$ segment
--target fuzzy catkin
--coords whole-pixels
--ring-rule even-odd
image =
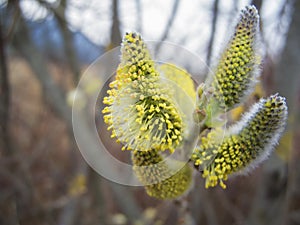
[[[258,47],[259,39],[259,16],[255,6],[247,6],[241,13],[233,35],[229,41],[214,71],[214,75],[211,86],[213,90],[212,104],[218,104],[219,107],[227,111],[239,105],[253,88],[256,82],[256,77],[258,73],[258,69],[260,64],[260,59]]]
[[[132,155],[133,167],[134,171],[138,178],[145,186],[146,191],[148,195],[160,199],[171,199],[176,198],[182,195],[189,190],[192,182],[192,170],[188,165],[183,162],[173,160],[176,166],[174,168],[166,163],[163,158],[157,150],[149,150],[147,151],[133,151]]]
[[[206,187],[214,187],[219,183],[221,187],[226,188],[226,185],[222,182],[227,180],[229,175],[239,172],[240,173],[247,171],[256,166],[261,162],[266,159],[279,139],[286,123],[287,113],[286,99],[275,94],[266,99],[261,99],[260,102],[256,103],[249,112],[245,114],[244,118],[233,127],[226,130],[226,136],[221,139],[220,132],[219,130],[215,130],[208,134],[207,137],[203,137],[200,145],[195,151],[192,156],[194,163],[198,168],[200,165],[203,170],[203,177],[206,178]]]
[[[124,38],[121,50],[121,62],[118,69],[115,81],[110,84],[110,90],[108,90],[108,96],[104,98],[103,102],[107,105],[102,112],[104,113],[104,121],[109,125],[108,129],[113,131],[111,137],[117,138],[117,141],[123,144],[123,150],[142,150],[157,149],[163,151],[167,150],[174,153],[176,147],[179,146],[183,138],[183,124],[182,117],[179,110],[174,102],[172,90],[169,86],[161,82],[159,74],[154,67],[154,63],[151,58],[146,45],[139,34],[135,33],[127,33]]]

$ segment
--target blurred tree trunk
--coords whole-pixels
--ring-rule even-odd
[[[161,39],[160,37],[160,41],[165,41],[168,37],[171,29],[176,17],[179,6],[180,0],[174,0],[171,14],[168,20],[163,33]]]
[[[300,192],[299,188],[300,184],[300,166],[299,161],[300,157],[299,150],[299,146],[294,145],[289,165],[284,161],[280,159],[274,154],[264,165],[264,179],[261,179],[260,185],[258,188],[257,198],[253,201],[253,205],[249,219],[249,224],[272,224],[276,225],[287,224],[299,224],[300,220],[299,216],[298,217],[296,222],[295,215],[299,214],[300,204]],[[286,97],[289,110],[289,119],[287,128],[291,133],[296,134],[299,127],[299,118],[295,118],[296,106],[296,96],[299,91],[300,75],[300,59],[299,55],[300,49],[300,41],[299,43],[300,32],[299,28],[300,24],[300,14],[298,13],[300,9],[300,1],[295,1],[294,3],[292,19],[287,36],[286,43],[279,62],[276,68],[274,77],[275,85],[274,90],[278,91],[280,95]],[[290,149],[286,149],[287,153]],[[292,143],[287,145],[292,146]]]
[[[143,25],[142,12],[141,0],[135,0],[136,6],[136,28],[138,32],[142,33],[143,26],[141,25]]]
[[[300,124],[299,104],[300,84],[300,40],[299,42],[300,34],[300,13],[299,15],[300,7],[300,1],[294,1],[292,9],[294,10],[289,30],[287,35],[286,44],[281,56],[281,60],[277,68],[276,79],[275,81],[280,94],[286,97],[289,109],[289,123],[287,129],[293,133],[295,142],[290,145],[293,146],[290,157],[288,183],[286,207],[286,219],[285,223],[291,225],[300,223],[300,172],[300,166],[299,162],[300,158],[300,151],[299,153],[300,144],[299,140],[300,134],[299,130]]]
[[[300,189],[299,191],[300,183],[300,162],[299,164],[300,158],[300,102],[300,90],[298,87],[298,92],[297,97],[298,95],[297,106],[297,110],[295,107],[295,119],[293,140],[294,140],[292,145],[293,147],[292,151],[290,155],[289,175],[288,180],[287,196],[286,203],[286,218],[285,224],[294,225],[300,224]]]
[[[163,32],[161,37],[160,40],[160,41],[157,45],[155,49],[155,54],[158,54],[161,47],[162,42],[164,42],[168,37],[171,29],[176,17],[179,6],[180,0],[174,0],[173,3],[173,5],[171,13]]]
[[[212,56],[214,40],[215,36],[216,28],[218,17],[218,8],[219,0],[214,0],[213,7],[212,11],[213,11],[212,19],[211,30],[208,46],[207,53],[206,61],[208,66],[208,68],[211,64],[211,56]],[[205,74],[209,73],[208,72],[207,70]]]
[[[300,75],[300,59],[299,55],[300,49],[300,43],[299,39],[300,35],[300,16],[299,12],[300,8],[300,1],[294,1],[294,7],[292,7],[294,12],[292,18],[289,30],[287,35],[286,44],[281,56],[281,60],[277,68],[275,80],[276,88],[279,92],[279,93],[287,98],[290,113],[294,111],[294,104],[296,101],[296,94],[299,87]]]
[[[65,57],[70,69],[74,76],[74,87],[79,80],[80,76],[79,60],[78,62],[78,60],[76,50],[74,47],[74,42],[73,35],[68,26],[67,20],[66,17],[67,4],[67,0],[61,0],[58,6],[59,7],[53,7],[51,4],[44,0],[38,0],[39,3],[45,7],[50,11],[53,12],[54,15],[58,23],[58,27],[59,27],[62,39],[64,50]]]
[[[41,53],[37,49],[32,42],[24,19],[21,15],[16,28],[12,40],[12,45],[28,63],[39,81],[40,81],[42,87],[43,93],[49,105],[54,109],[55,113],[65,121],[68,128],[69,133],[71,140],[72,125],[71,114],[71,110],[67,105],[65,101],[64,93],[55,83],[51,75],[48,70],[46,61]],[[70,203],[64,208],[67,210],[62,210],[62,214],[68,216],[67,220],[63,215],[60,220],[62,220],[66,225],[74,223],[75,219],[73,215],[77,214],[77,202],[80,200],[76,199],[71,199]],[[78,166],[78,170],[83,171],[87,170],[85,164],[81,163]],[[18,7],[16,10],[20,11],[19,6],[15,6]]]
[[[0,27],[0,122],[0,154],[3,158],[6,157],[8,158],[13,156],[14,152],[12,150],[10,142],[9,128],[10,100],[10,89],[7,59],[6,48],[6,40],[7,36],[4,37],[5,32],[4,25],[4,21],[2,21],[2,16],[1,14]],[[1,170],[0,177],[1,185],[3,185],[3,188],[0,205],[1,210],[0,215],[0,224],[14,225],[18,223],[18,214],[17,209],[18,205],[16,191],[17,188],[13,187],[9,194],[5,191],[5,187],[7,184],[13,184],[16,179],[14,177],[15,168],[10,164],[6,166],[5,171]]]
[[[9,125],[8,127],[9,121],[9,116],[10,94],[10,90],[7,65],[6,49],[5,45],[6,46],[4,34],[5,32],[3,31],[4,25],[1,19],[0,30],[0,122],[1,120],[0,129],[0,150],[2,150],[5,155],[9,155],[12,153],[11,150],[10,146]]]
[[[120,45],[122,40],[120,28],[119,11],[119,0],[113,0],[112,7],[112,24],[111,29],[110,46],[109,45],[108,49],[111,49]]]
[[[12,39],[12,44],[19,53],[21,54],[31,67],[34,73],[37,77],[41,83],[44,95],[45,95],[46,99],[50,104],[58,115],[66,121],[69,126],[71,123],[71,111],[68,107],[65,102],[65,94],[61,89],[57,87],[48,70],[47,65],[43,56],[35,47],[30,39],[29,32],[26,25],[24,20],[21,16]]]
[[[78,80],[79,82],[80,72],[79,65],[77,57],[76,49],[74,47],[74,43],[73,36],[68,26],[66,18],[67,0],[61,0],[59,5],[57,9],[53,10],[55,16],[56,16],[62,36],[63,44],[64,48],[65,56],[72,72],[74,76],[75,86]]]

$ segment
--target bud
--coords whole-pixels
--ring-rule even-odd
[[[166,162],[157,150],[149,150],[147,151],[133,151],[132,159],[134,166],[134,170],[138,178],[145,186],[146,191],[148,195],[160,199],[171,199],[179,197],[187,192],[192,182],[192,171],[190,167],[186,164],[177,160],[173,160]]]
[[[225,138],[221,136],[222,132],[217,129],[208,134],[207,137],[203,137],[200,145],[195,151],[192,156],[195,166],[201,166],[203,169],[203,177],[206,178],[206,188],[215,186],[219,183],[222,188],[226,188],[226,185],[222,182],[228,179],[228,175],[235,173],[245,173],[249,171],[267,158],[278,141],[286,123],[287,113],[287,108],[285,98],[281,97],[276,94],[266,99],[262,99],[252,107],[250,111],[244,116],[242,120],[232,127],[227,130]]]

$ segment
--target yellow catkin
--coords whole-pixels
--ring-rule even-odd
[[[157,150],[149,150],[147,151],[133,151],[132,158],[133,163],[135,172],[138,178],[145,186],[146,191],[148,195],[160,199],[173,199],[179,197],[189,190],[192,182],[192,171],[188,164],[178,161],[173,160],[178,170],[172,168],[163,161],[163,158]]]
[[[227,180],[229,175],[234,173],[246,171],[256,166],[261,162],[266,159],[279,139],[286,122],[287,112],[287,106],[284,98],[277,95],[273,95],[266,99],[261,100],[253,106],[251,110],[246,114],[243,119],[232,128],[226,129],[226,136],[222,139],[220,139],[220,130],[214,130],[205,137],[202,138],[201,143],[192,155],[192,159],[197,167],[201,166],[203,170],[203,176],[206,180],[206,187],[214,187],[219,183],[222,188],[226,188],[226,185],[222,182]]]
[[[123,40],[121,51],[121,62],[118,68],[115,81],[109,84],[111,89],[107,92],[109,94],[102,100],[107,106],[103,109],[104,117],[104,122],[109,125],[108,129],[112,131],[112,136],[124,145],[123,150],[146,150],[154,148],[163,151],[168,150],[173,153],[178,145],[179,146],[183,138],[183,122],[181,113],[175,103],[172,90],[169,86],[161,82],[159,73],[156,71],[155,66],[146,45],[139,34],[135,33],[127,33]]]
[[[247,6],[241,13],[239,20],[235,28],[234,34],[227,45],[214,71],[214,74],[212,82],[213,94],[212,104],[218,104],[219,107],[223,109],[229,110],[238,105],[242,102],[249,92],[255,85],[256,77],[260,63],[260,57],[258,54],[258,50],[259,20],[259,16],[255,6]]]

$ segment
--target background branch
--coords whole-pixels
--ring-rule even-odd
[[[161,42],[164,42],[168,37],[171,29],[176,17],[180,1],[181,0],[174,0],[172,9],[171,14],[169,18],[162,34],[161,38],[159,39],[160,41],[157,45],[155,49],[155,52],[157,55],[161,47]]]
[[[214,0],[212,12],[213,13],[212,17],[212,21],[211,28],[210,36],[207,49],[207,52],[206,61],[209,68],[211,65],[211,60],[213,49],[214,40],[216,31],[216,27],[218,18],[218,8],[219,0]],[[209,71],[206,71],[206,75],[207,73]]]

